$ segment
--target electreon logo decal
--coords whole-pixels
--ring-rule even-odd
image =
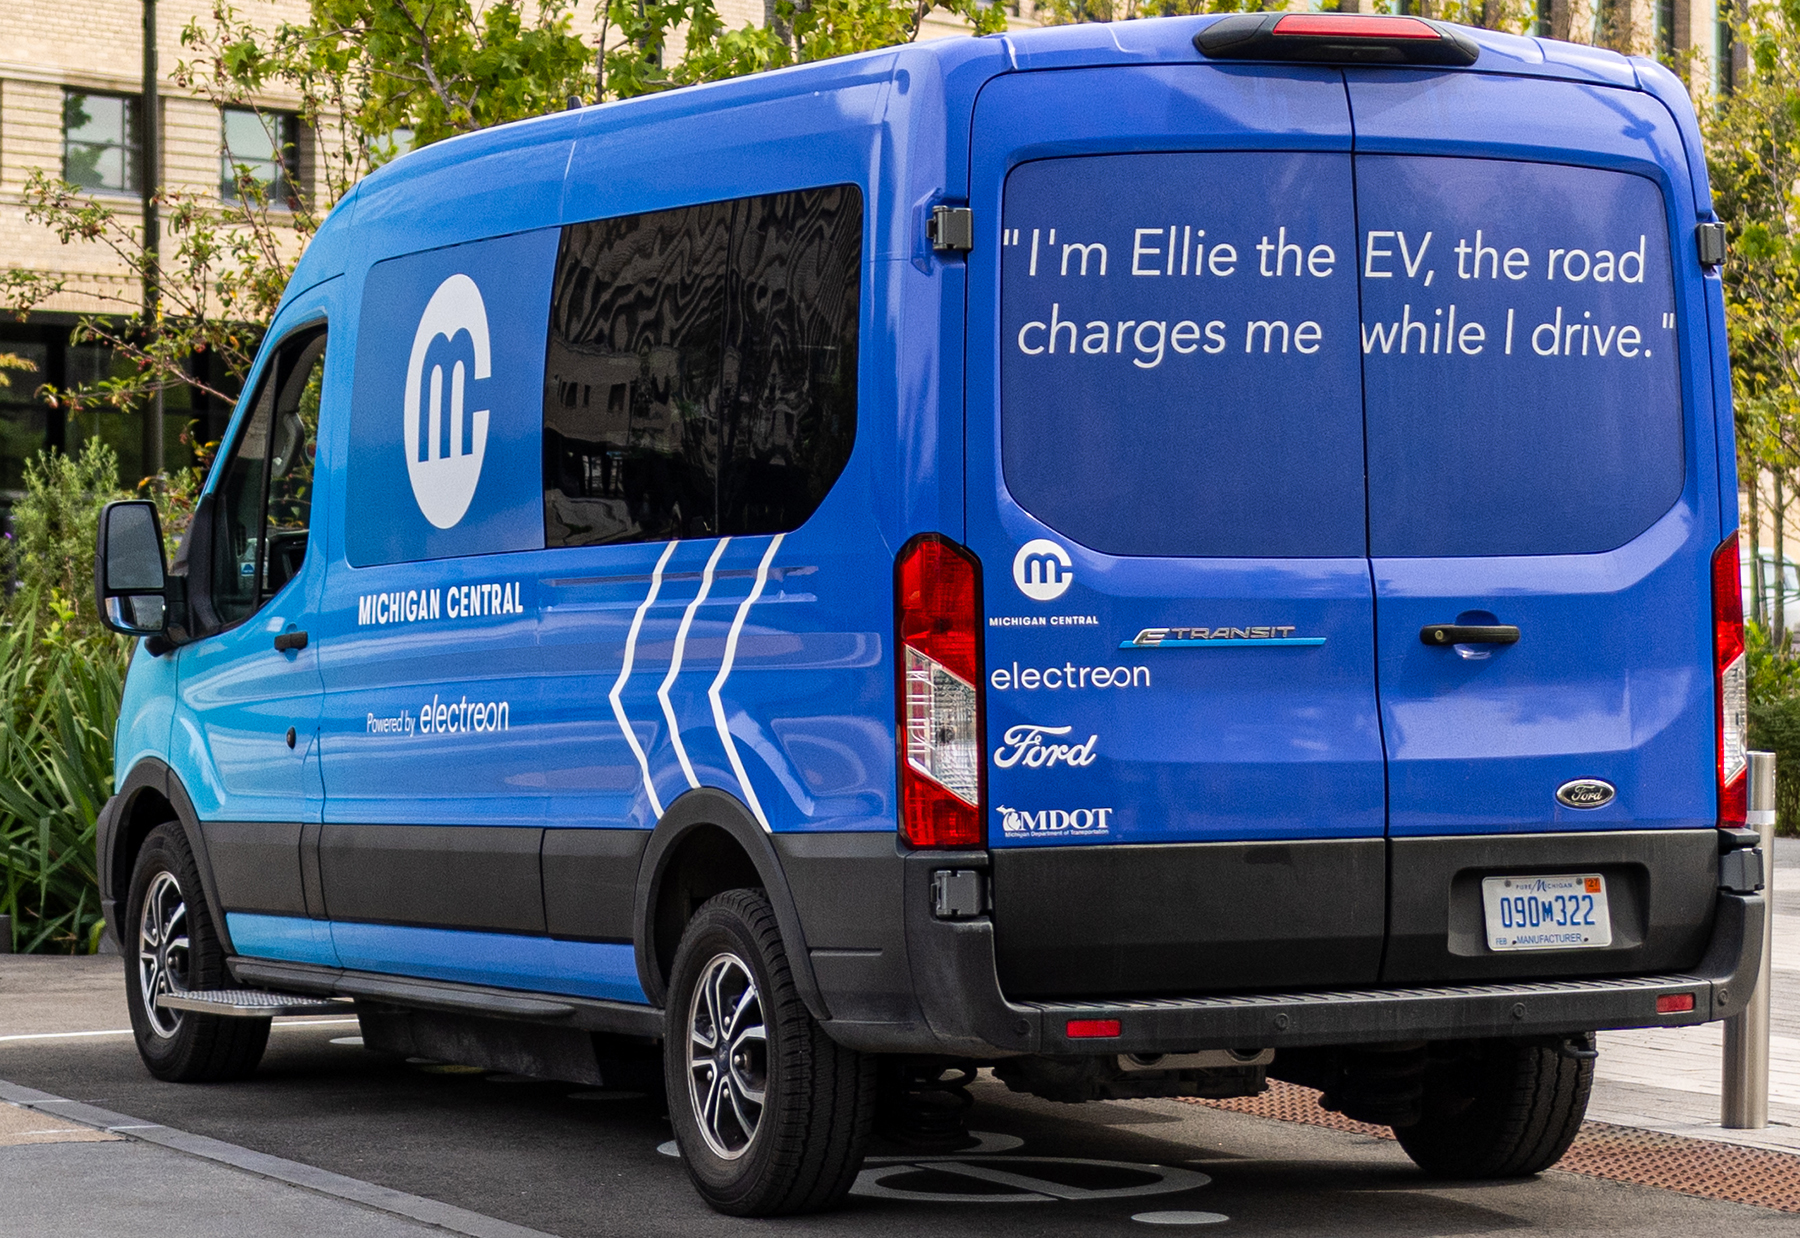
[[[1053,541],[1041,538],[1029,541],[1020,548],[1013,561],[1012,571],[1015,584],[1026,597],[1039,602],[1051,601],[1063,596],[1074,579],[1071,557],[1065,549]]]
[[[490,409],[465,409],[467,383],[491,377],[490,335],[485,305],[479,288],[469,276],[458,272],[440,283],[422,314],[413,339],[404,392],[403,440],[411,489],[421,512],[435,528],[450,529],[460,522],[471,504],[480,478],[487,443]]]

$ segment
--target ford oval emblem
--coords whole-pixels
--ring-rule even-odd
[[[1562,805],[1577,809],[1596,809],[1604,806],[1614,799],[1616,792],[1612,784],[1600,779],[1582,778],[1568,781],[1557,789],[1556,798]]]

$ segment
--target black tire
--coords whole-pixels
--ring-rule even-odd
[[[147,836],[135,864],[121,930],[130,1016],[140,1056],[153,1076],[171,1082],[207,1082],[240,1079],[254,1072],[266,1047],[272,1021],[165,1010],[152,1006],[157,992],[214,989],[232,986],[225,965],[225,951],[203,893],[194,859],[181,824],[169,821]],[[161,931],[171,924],[176,932]]]
[[[1561,1046],[1496,1039],[1435,1046],[1425,1078],[1424,1118],[1416,1124],[1394,1128],[1398,1141],[1415,1163],[1434,1176],[1459,1179],[1517,1178],[1542,1172],[1560,1160],[1578,1132],[1588,1103],[1594,1068],[1593,1056],[1574,1056]],[[1579,1036],[1571,1040],[1576,1052],[1591,1054],[1590,1041]]]
[[[669,1111],[684,1163],[699,1194],[717,1211],[736,1216],[774,1216],[823,1211],[842,1203],[860,1169],[876,1108],[874,1058],[837,1046],[807,1011],[796,990],[773,909],[762,891],[740,889],[720,894],[702,906],[684,930],[673,962],[665,1015],[665,1074]],[[717,1035],[708,1010],[730,1007],[737,1012],[724,1037]],[[716,1051],[701,1043],[709,1032]],[[753,1100],[759,1081],[762,1104]],[[702,986],[714,995],[710,1007]],[[742,1092],[732,1106],[732,1089]]]

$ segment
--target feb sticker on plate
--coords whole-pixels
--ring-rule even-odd
[[[1594,874],[1484,878],[1482,885],[1486,934],[1489,947],[1495,951],[1594,948],[1610,946],[1612,935],[1604,876]]]

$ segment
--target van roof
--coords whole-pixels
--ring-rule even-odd
[[[535,117],[448,139],[402,157],[367,176],[325,221],[295,273],[290,291],[297,292],[343,270],[349,247],[348,229],[357,202],[389,197],[406,184],[464,164],[532,150],[681,117],[895,81],[917,80],[937,86],[948,108],[958,98],[970,105],[983,82],[1007,72],[1113,65],[1206,64],[1194,45],[1194,35],[1225,15],[1210,15],[1062,25],[986,36],[948,38],[878,50]],[[1647,91],[1669,103],[1673,95],[1685,93],[1676,77],[1654,61],[1590,47],[1475,28],[1457,27],[1478,45],[1481,57],[1468,69],[1364,68],[1365,72],[1472,72],[1543,78]],[[1710,199],[1690,109],[1671,107],[1682,131],[1703,214],[1710,214]],[[880,122],[880,115],[844,115],[846,128]]]

